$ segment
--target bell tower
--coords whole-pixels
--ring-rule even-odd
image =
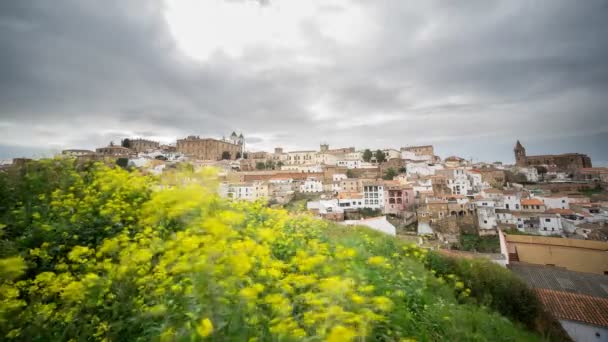
[[[525,149],[521,144],[519,140],[518,139],[514,149],[515,160],[517,166],[526,166],[526,154]]]

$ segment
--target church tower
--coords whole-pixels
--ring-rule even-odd
[[[514,150],[516,165],[519,166],[526,166],[526,154],[525,149],[521,144],[519,140],[518,139],[514,149]]]

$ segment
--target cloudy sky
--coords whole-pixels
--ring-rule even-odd
[[[352,146],[359,148],[397,147],[416,144],[434,144],[442,157],[454,154],[477,160],[513,162],[512,150],[516,139],[520,139],[530,154],[566,152],[588,152],[596,165],[608,163],[608,0],[487,1],[317,0],[158,0],[24,0],[0,2],[0,158],[42,155],[65,148],[95,148],[125,137],[143,137],[168,142],[191,134],[213,137],[243,132],[251,150],[318,148],[322,141],[335,147]]]

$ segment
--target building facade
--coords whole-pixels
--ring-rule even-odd
[[[129,148],[130,148],[136,152],[144,152],[150,150],[158,149],[160,146],[159,142],[154,141],[145,139],[131,139],[133,140],[129,140]]]
[[[521,167],[545,165],[554,166],[558,169],[563,171],[570,170],[574,170],[582,168],[588,168],[592,167],[591,158],[584,154],[574,153],[570,153],[555,155],[547,155],[527,156],[525,149],[522,144],[518,140],[515,146],[514,151],[516,165]]]
[[[204,160],[221,160],[226,153],[230,155],[228,159],[234,160],[243,153],[243,144],[237,140],[231,141],[220,140],[209,138],[201,138],[198,136],[189,136],[186,138],[177,140],[177,151],[185,155]]]

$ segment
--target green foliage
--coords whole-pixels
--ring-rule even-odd
[[[369,149],[365,149],[362,155],[362,157],[363,161],[368,162],[370,162],[373,156],[373,154],[371,150]]]
[[[480,236],[477,234],[460,234],[459,249],[466,251],[473,251],[483,253],[496,253],[500,252],[500,247],[499,240],[498,236],[493,235],[487,236]]]
[[[130,139],[126,138],[121,141],[121,146],[127,148],[131,148],[131,144]]]
[[[128,158],[117,158],[116,163],[116,164],[124,169],[126,169],[128,166]]]
[[[221,157],[222,160],[229,160],[231,159],[231,155],[229,151],[223,151]]]
[[[365,218],[382,216],[382,210],[378,209],[366,208],[361,208],[359,211],[362,217]]]
[[[392,168],[388,168],[383,176],[383,179],[386,180],[393,180],[394,177],[397,176],[397,172]]]
[[[264,162],[259,161],[257,162],[256,163],[256,169],[259,170],[265,170],[266,166]]]
[[[271,160],[267,160],[265,166],[265,168],[271,170],[275,169],[275,162]]]
[[[356,178],[353,171],[351,169],[347,169],[346,174],[347,178]]]
[[[382,150],[378,149],[375,153],[376,162],[378,163],[382,163],[386,161],[386,156],[384,152]]]
[[[400,341],[410,339],[427,341],[452,340],[535,341],[539,338],[496,313],[479,306],[467,299],[469,294],[491,292],[492,300],[479,302],[495,308],[496,298],[504,298],[509,294],[525,295],[512,302],[504,315],[527,314],[520,308],[529,302],[524,288],[512,293],[513,282],[498,288],[498,282],[505,276],[494,270],[458,270],[471,277],[466,286],[448,277],[437,277],[424,268],[427,251],[382,234],[365,229],[337,226],[307,215],[289,215],[286,211],[267,208],[263,203],[229,202],[216,196],[217,176],[209,168],[196,173],[191,167],[180,167],[169,171],[159,179],[101,164],[76,165],[73,160],[49,160],[29,163],[24,169],[15,168],[0,177],[0,239],[12,246],[0,259],[0,335],[3,340],[187,340],[246,341],[254,337],[261,341],[297,340],[320,341],[341,341],[355,339]],[[489,271],[491,276],[490,291],[479,285]]]
[[[538,299],[532,290],[525,283],[509,270],[483,258],[470,259],[449,257],[436,252],[431,252],[426,259],[425,266],[439,276],[449,278],[455,281],[461,281],[464,287],[470,289],[470,296],[466,299],[478,305],[487,306],[516,322],[520,322],[531,330],[538,330],[546,338],[557,341],[569,340],[567,335],[553,318],[544,312]]]

